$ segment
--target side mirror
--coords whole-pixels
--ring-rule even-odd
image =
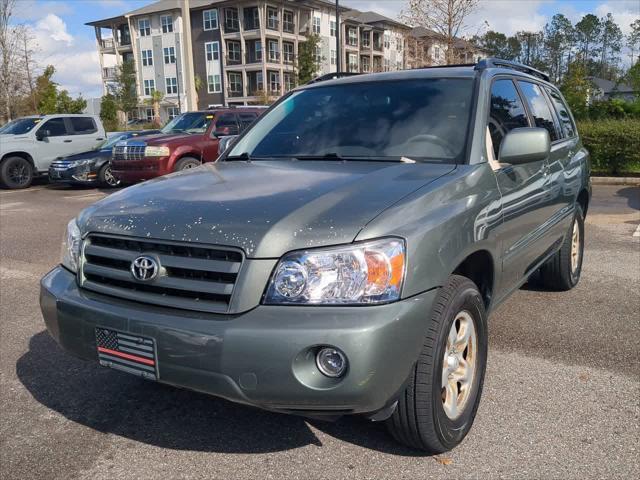
[[[239,136],[235,135],[231,135],[233,136],[228,136],[220,137],[219,140],[218,156],[222,155],[233,143],[233,141]]]
[[[47,129],[39,129],[36,133],[36,137],[38,141],[42,141],[46,138],[49,137],[51,132]]]
[[[504,138],[500,147],[499,156],[499,162],[509,164],[516,165],[545,160],[549,156],[551,144],[549,134],[547,130],[542,128],[517,128],[510,131]]]

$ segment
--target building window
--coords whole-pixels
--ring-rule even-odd
[[[180,115],[180,109],[177,107],[169,107],[167,109],[169,121]]]
[[[396,48],[397,52],[401,52],[403,47],[402,40],[399,38],[397,38],[396,41]]]
[[[384,34],[384,47],[385,49],[389,49],[390,47],[390,35],[388,34]]]
[[[279,27],[278,22],[279,18],[278,14],[278,10],[276,8],[268,7],[267,10],[267,28],[273,30],[278,30]]]
[[[336,21],[330,21],[330,36],[335,37],[336,35]]]
[[[270,73],[269,71],[269,87],[271,92],[279,94],[280,90],[280,76],[279,72],[275,72],[271,71]]]
[[[228,59],[229,61],[240,62],[241,60],[241,46],[240,42],[230,41],[228,43],[227,41]]]
[[[356,46],[358,45],[357,36],[357,32],[355,28],[349,28],[348,31],[348,44],[351,46]]]
[[[389,70],[390,72],[390,60],[386,58],[384,60],[384,71],[388,72]]]
[[[370,72],[370,58],[367,56],[362,56],[361,59],[361,71],[365,73]]]
[[[256,61],[262,61],[263,56],[262,55],[262,45],[261,41],[256,41],[255,44],[255,57]]]
[[[314,16],[313,19],[313,33],[316,34],[320,34],[321,32],[321,18],[316,16]]]
[[[208,75],[207,80],[207,87],[208,93],[219,93],[222,91],[221,84],[221,76],[218,74],[214,75]]]
[[[350,53],[348,56],[348,64],[349,72],[357,72],[358,70],[358,58],[357,54]]]
[[[167,47],[163,49],[164,53],[164,63],[167,64],[176,64],[175,47]]]
[[[295,29],[294,16],[293,12],[285,10],[283,13],[283,31],[289,33],[294,33]]]
[[[332,65],[336,65],[337,61],[337,54],[336,50],[331,50],[330,53],[330,64]]]
[[[256,7],[244,8],[244,30],[255,30],[260,28],[259,15],[259,9]]]
[[[142,62],[143,66],[152,66],[153,64],[153,54],[152,50],[142,50]]]
[[[140,36],[150,36],[151,34],[150,23],[149,19],[142,19],[138,20],[138,28]]]
[[[162,16],[160,17],[161,21],[162,31],[164,33],[169,33],[173,32],[173,19],[171,15],[165,15],[167,16]]]
[[[238,12],[237,8],[225,8],[224,12],[225,14],[225,31],[234,32],[239,31],[239,19]]]
[[[203,28],[205,31],[210,30],[218,29],[218,11],[215,9],[211,10],[207,10],[203,11]]]
[[[149,123],[153,122],[155,114],[153,108],[147,108],[142,111],[142,117]]]
[[[264,90],[264,86],[263,75],[261,71],[260,72],[256,72],[256,90],[259,91],[260,91]]]
[[[144,95],[146,96],[150,96],[155,90],[155,80],[151,79],[152,80],[144,80]]]
[[[220,52],[219,51],[219,42],[207,42],[206,44],[205,42],[206,60],[209,61],[218,61]]]
[[[166,93],[169,95],[178,93],[177,77],[167,77],[166,79],[165,77],[166,89]]]
[[[316,46],[315,51],[315,62],[318,66],[322,61],[322,50],[320,46]]]
[[[286,72],[283,74],[284,80],[285,93],[291,90],[295,87],[294,75],[293,74],[289,72]]]
[[[437,46],[434,46],[434,59],[439,60],[440,60],[440,54],[441,56],[440,50],[441,49]]]
[[[284,63],[288,64],[292,64],[294,61],[294,47],[293,43],[283,42],[283,57]]]
[[[241,73],[235,72],[229,72],[228,77],[229,75],[229,88],[230,92],[238,94],[242,94],[242,77]]]
[[[271,62],[279,62],[280,55],[279,54],[279,45],[278,41],[273,40],[269,40],[268,43],[268,60]]]
[[[361,46],[364,47],[370,47],[370,35],[369,31],[367,31],[363,30],[362,32],[361,30]]]

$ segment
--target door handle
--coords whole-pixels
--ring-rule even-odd
[[[73,141],[69,139],[66,140],[64,140],[64,143],[70,143]]]
[[[102,141],[105,139],[103,138],[96,138],[96,141]]]

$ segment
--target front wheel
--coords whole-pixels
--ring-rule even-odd
[[[110,188],[114,188],[120,185],[121,181],[116,177],[113,174],[110,164],[107,163],[101,167],[98,174],[98,181],[100,186]]]
[[[407,388],[398,401],[397,409],[387,421],[388,430],[398,441],[408,446],[434,454],[451,450],[463,440],[472,426],[480,400],[487,360],[487,321],[484,303],[476,285],[464,276],[452,275],[446,285],[440,289],[430,316],[425,323],[425,334],[423,348],[411,374]]]
[[[175,165],[174,171],[176,172],[185,170],[195,168],[201,165],[201,161],[196,158],[188,157],[184,157],[178,161]]]
[[[28,188],[32,182],[34,173],[32,165],[25,158],[19,157],[8,157],[0,165],[0,184],[5,187],[11,189],[21,189]]]

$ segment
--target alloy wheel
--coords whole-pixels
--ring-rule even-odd
[[[476,370],[478,346],[475,325],[471,314],[466,311],[461,311],[456,316],[451,326],[446,342],[442,370],[441,390],[444,413],[453,421],[460,416],[464,410],[471,395]]]
[[[9,166],[7,173],[10,180],[17,186],[21,186],[26,185],[29,181],[30,176],[29,173],[29,166],[23,162],[16,162]]]
[[[576,219],[573,225],[571,245],[571,273],[575,274],[579,266],[580,262],[580,257],[581,253],[580,244],[581,239],[580,236],[580,230],[578,220]]]

